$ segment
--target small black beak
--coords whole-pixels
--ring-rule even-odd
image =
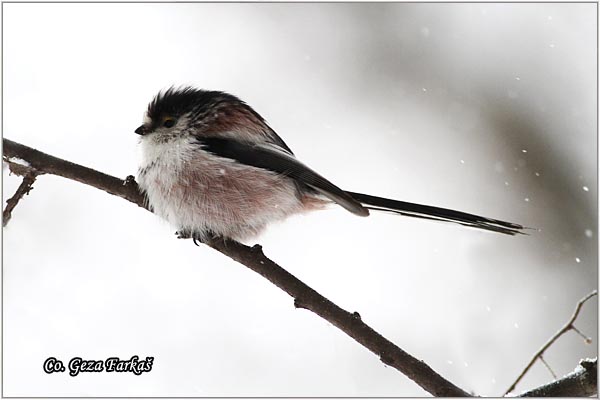
[[[150,131],[148,127],[146,125],[142,125],[136,129],[135,132],[136,134],[141,135],[146,135]]]

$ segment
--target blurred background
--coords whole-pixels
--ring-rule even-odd
[[[596,4],[426,4],[3,4],[3,137],[122,178],[137,171],[137,138],[133,131],[139,125],[148,102],[158,90],[177,83],[228,91],[244,99],[266,118],[300,159],[344,189],[461,210],[534,227],[529,236],[511,237],[457,226],[382,214],[363,219],[337,208],[289,218],[257,238],[268,256],[341,307],[360,313],[366,323],[457,385],[479,395],[502,395],[545,341],[568,320],[578,300],[597,287],[597,79]],[[3,231],[3,396],[425,396],[422,389],[334,327],[305,310],[295,310],[292,299],[259,276],[209,248],[174,238],[175,229],[146,211],[96,189],[53,176],[41,176]],[[581,358],[597,356],[597,298],[585,304],[576,326],[594,341],[588,346],[575,332],[566,333],[544,356],[559,377],[572,370]],[[128,359],[134,355],[155,357],[153,371],[143,374],[45,374],[41,368],[45,358]],[[517,392],[551,381],[552,375],[538,362],[517,388]],[[3,200],[11,197],[21,180],[3,167]]]

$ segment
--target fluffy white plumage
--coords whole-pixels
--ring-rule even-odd
[[[201,149],[194,137],[189,135],[170,135],[166,137],[158,135],[141,136],[142,157],[138,177],[138,181],[155,213],[167,220],[178,230],[195,234],[201,240],[207,239],[207,235],[214,234],[239,240],[244,240],[259,233],[269,222],[282,219],[289,215],[303,210],[303,202],[295,195],[296,191],[292,181],[275,173],[242,165],[232,160],[215,156]]]

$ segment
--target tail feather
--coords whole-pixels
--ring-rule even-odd
[[[510,235],[523,234],[524,227],[518,224],[503,221],[484,217],[454,210],[406,202],[351,192],[345,192],[353,198],[364,205],[367,209],[390,212],[406,216],[446,222],[451,222],[466,226]]]

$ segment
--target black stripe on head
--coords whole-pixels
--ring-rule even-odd
[[[149,104],[147,112],[149,118],[153,120],[158,120],[162,117],[167,116],[172,116],[179,117],[191,111],[204,109],[207,110],[216,103],[224,100],[239,101],[236,97],[219,91],[208,91],[191,87],[186,87],[176,88],[172,86],[165,91],[159,92]]]

